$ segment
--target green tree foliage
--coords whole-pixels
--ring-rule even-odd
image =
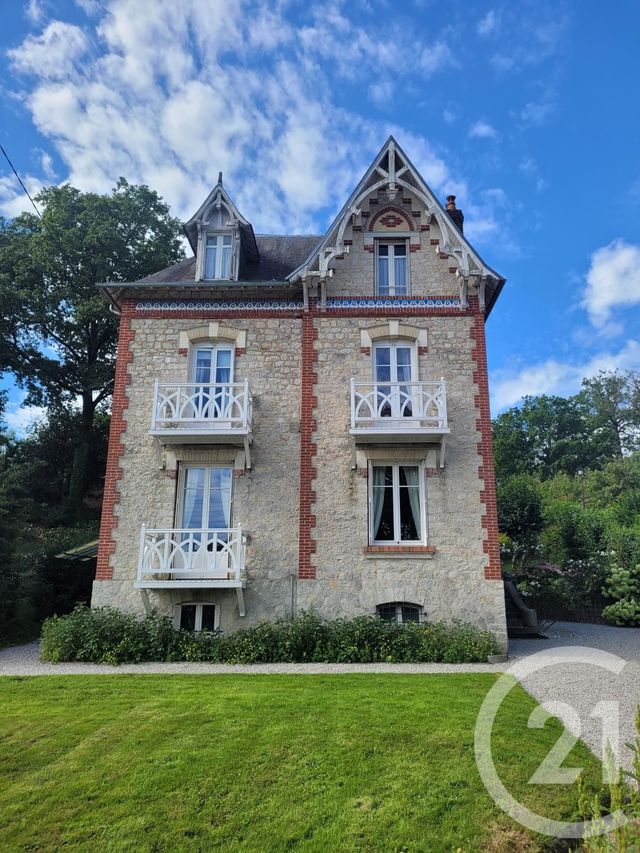
[[[534,542],[543,527],[543,511],[539,485],[534,478],[528,475],[515,475],[499,485],[497,492],[498,511],[501,531],[507,535],[513,542]]]
[[[100,282],[137,280],[182,258],[181,227],[159,195],[147,187],[131,185],[121,178],[111,195],[84,193],[68,185],[44,189],[36,198],[42,209],[42,219],[25,212],[11,221],[0,221],[0,369],[10,371],[28,392],[27,403],[46,406],[52,410],[70,409],[78,402],[80,413],[65,503],[70,517],[80,514],[91,475],[91,461],[95,453],[95,416],[112,394],[117,321],[97,287]]]
[[[621,457],[625,454],[640,448],[640,376],[635,371],[619,372],[601,372],[594,377],[582,381],[582,391],[575,397],[587,414],[587,421],[593,434],[593,441],[599,445],[604,455]]]

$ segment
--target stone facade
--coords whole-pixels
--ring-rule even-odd
[[[493,632],[503,648],[507,647],[503,587],[500,579],[484,344],[478,332],[486,320],[478,295],[461,302],[460,278],[442,245],[446,237],[418,197],[404,197],[385,208],[377,192],[364,202],[343,233],[346,250],[331,260],[332,277],[324,281],[326,308],[314,283],[303,295],[302,283],[281,284],[276,296],[232,304],[211,301],[229,298],[229,290],[213,284],[208,292],[189,285],[159,288],[157,303],[131,285],[121,299],[123,329],[116,381],[117,410],[113,420],[98,572],[92,602],[141,612],[146,605],[168,613],[180,602],[208,601],[220,606],[220,629],[228,631],[314,606],[326,618],[373,614],[383,602],[406,602],[421,605],[425,620],[467,620]],[[147,601],[135,587],[141,527],[176,527],[177,471],[186,462],[233,467],[232,524],[241,524],[248,537],[244,617],[233,589],[166,589],[148,591]],[[250,469],[241,446],[185,443],[157,448],[149,433],[155,380],[187,383],[190,347],[205,334],[224,341],[232,328],[236,346],[234,379],[249,381],[254,403]],[[418,381],[446,379],[450,434],[443,460],[438,442],[364,445],[351,437],[350,381],[372,381],[372,336],[377,338],[388,326],[390,339],[407,340],[416,351]],[[369,546],[369,462],[422,465],[428,535],[425,546],[379,552]],[[358,301],[375,297],[373,234],[406,234],[412,298],[440,300],[437,304],[412,307],[398,299],[367,305]],[[203,300],[185,307],[186,298]]]

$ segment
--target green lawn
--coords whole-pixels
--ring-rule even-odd
[[[236,676],[129,676],[0,678],[0,850],[208,851],[213,849],[272,850],[510,850],[537,849],[490,800],[478,776],[472,751],[475,715],[495,675],[460,675]],[[575,815],[576,788],[527,785],[527,781],[562,729],[554,719],[542,731],[525,725],[535,702],[517,687],[505,701],[494,730],[494,756],[505,785],[527,804],[551,817],[567,818]],[[600,766],[582,744],[577,746],[564,764],[585,767],[597,786]]]

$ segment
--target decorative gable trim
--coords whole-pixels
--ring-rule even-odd
[[[397,320],[389,320],[388,322],[372,327],[366,328],[361,330],[361,349],[370,349],[374,341],[382,339],[395,338],[405,338],[417,342],[419,348],[425,348],[428,346],[427,339],[427,330],[406,324],[402,323]]]
[[[380,196],[392,203],[398,199],[415,198],[423,207],[420,219],[420,230],[427,230],[430,221],[435,220],[442,236],[441,242],[435,249],[439,257],[449,258],[463,281],[464,303],[469,285],[487,292],[487,314],[504,283],[504,279],[486,264],[455,225],[440,202],[392,136],[387,141],[324,236],[301,265],[287,277],[289,281],[302,281],[305,286],[311,279],[322,282],[333,275],[332,263],[334,259],[348,252],[350,247],[345,235],[347,227],[362,231],[363,212],[360,208],[368,198],[370,205],[377,204]]]
[[[239,349],[244,351],[246,348],[246,331],[222,324],[216,321],[214,321],[186,330],[179,332],[178,347],[180,351],[186,351],[191,344],[209,340],[221,340],[234,342],[237,351]]]

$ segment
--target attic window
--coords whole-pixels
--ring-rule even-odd
[[[204,267],[204,278],[209,280],[226,279],[231,278],[232,239],[231,235],[208,235],[206,241]]]

